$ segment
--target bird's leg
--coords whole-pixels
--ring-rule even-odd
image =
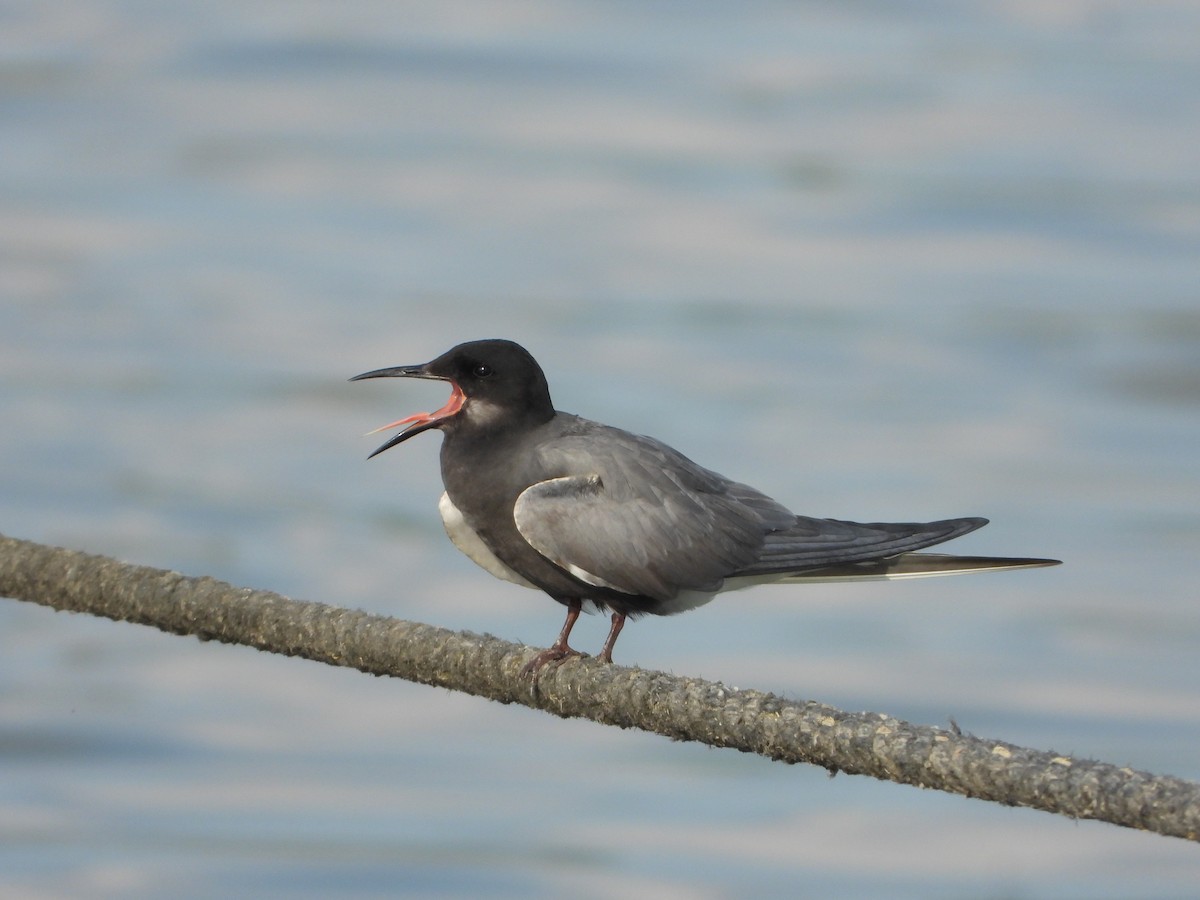
[[[611,628],[600,653],[598,659],[607,663],[612,663],[612,651],[616,641],[624,625],[627,616],[623,613],[613,612],[611,618]]]
[[[579,652],[569,647],[568,640],[572,629],[580,614],[581,608],[581,600],[571,600],[568,605],[568,611],[565,622],[558,637],[553,645],[534,656],[522,669],[522,675],[535,675],[547,664],[553,662],[559,662],[569,657],[583,655]]]

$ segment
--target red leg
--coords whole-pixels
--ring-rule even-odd
[[[616,641],[624,625],[626,618],[625,614],[614,612],[611,617],[611,628],[598,658],[600,660],[607,663],[612,663],[612,651]]]
[[[522,669],[522,675],[536,675],[547,663],[558,662],[570,657],[583,654],[569,647],[568,640],[572,629],[580,614],[582,603],[578,600],[572,600],[568,606],[568,611],[565,622],[555,643],[550,647],[534,656]]]

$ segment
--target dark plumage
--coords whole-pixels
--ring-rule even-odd
[[[913,552],[975,530],[988,522],[982,518],[961,518],[922,523],[859,523],[799,516],[755,489],[705,469],[662,442],[554,410],[542,369],[525,349],[510,341],[488,340],[460,344],[428,364],[375,370],[352,378],[409,377],[441,379],[452,384],[452,396],[443,409],[402,419],[377,430],[408,425],[372,456],[432,427],[442,430],[441,470],[446,491],[439,506],[449,536],[462,551],[496,576],[542,590],[568,607],[568,618],[556,643],[529,663],[527,671],[576,653],[567,645],[570,631],[584,603],[612,611],[612,628],[599,657],[608,661],[626,616],[675,613],[704,604],[719,592],[771,581],[869,580],[1051,565],[1057,560],[946,556]]]

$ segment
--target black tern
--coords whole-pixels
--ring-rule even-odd
[[[989,520],[970,516],[923,523],[860,523],[797,515],[758,490],[702,467],[660,441],[555,410],[542,368],[521,345],[497,339],[462,343],[428,363],[372,370],[350,380],[392,377],[435,379],[449,382],[452,396],[440,410],[402,418],[370,433],[407,426],[372,453],[368,459],[431,428],[443,431],[440,464],[445,489],[438,505],[447,534],[459,550],[496,577],[543,591],[569,610],[556,643],[533,658],[523,671],[535,674],[546,664],[580,654],[569,646],[570,633],[582,609],[611,612],[611,628],[598,657],[608,663],[627,616],[676,614],[705,604],[719,593],[760,584],[894,579],[1057,565],[1053,559],[961,556],[914,552],[979,529]]]

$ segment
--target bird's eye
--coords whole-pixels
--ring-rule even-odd
[[[490,376],[494,373],[492,367],[486,364],[478,364],[473,367],[472,372],[473,375],[478,378],[485,378]]]

